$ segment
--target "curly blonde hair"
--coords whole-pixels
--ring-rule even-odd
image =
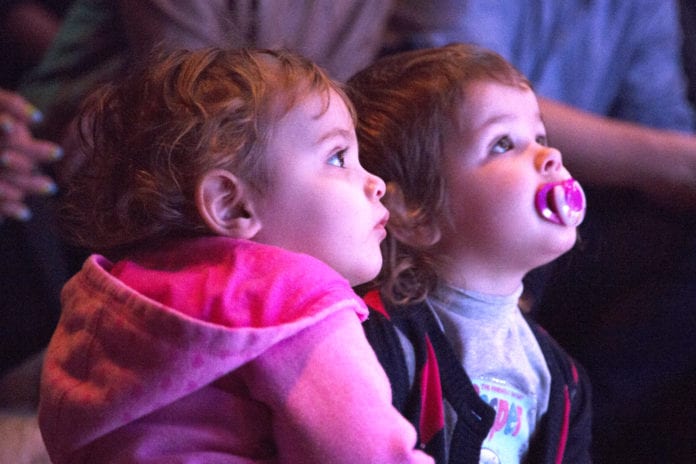
[[[91,96],[81,112],[80,125],[85,162],[68,186],[62,212],[64,228],[75,243],[91,251],[117,256],[137,247],[148,246],[173,237],[204,235],[209,233],[195,206],[195,188],[202,175],[211,169],[218,168],[229,170],[260,192],[266,188],[268,180],[264,150],[269,130],[300,99],[310,93],[319,93],[324,98],[326,107],[332,90],[342,97],[354,116],[353,108],[339,84],[330,79],[325,72],[309,60],[286,50],[227,50],[208,48],[195,51],[179,51],[165,55],[156,55],[142,68],[121,81],[108,84]]]
[[[365,169],[382,178],[388,185],[385,203],[389,208],[395,185],[399,190],[408,214],[391,216],[400,218],[399,222],[389,220],[388,229],[412,230],[431,224],[437,224],[438,218],[447,217],[448,205],[442,168],[445,137],[449,128],[455,128],[458,123],[458,110],[464,102],[467,85],[479,81],[491,81],[513,86],[531,86],[528,80],[501,56],[489,50],[474,45],[452,44],[444,47],[403,52],[383,58],[351,78],[348,82],[347,92],[358,114],[357,132],[360,149],[360,159]],[[372,285],[379,286],[385,298],[395,304],[404,304],[424,300],[439,280],[431,248],[439,237],[424,241],[429,245],[407,243],[397,240],[391,232],[382,245],[384,264],[380,274]]]

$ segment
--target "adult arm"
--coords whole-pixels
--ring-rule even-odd
[[[253,394],[273,409],[274,429],[280,462],[383,463],[432,463],[432,459],[420,451],[414,449],[416,442],[416,430],[392,407],[389,382],[367,342],[358,319],[352,311],[340,311],[272,348],[251,365],[248,372]]]
[[[648,194],[677,208],[696,209],[696,136],[686,133],[650,128],[646,126],[595,115],[551,100],[540,98],[540,105],[551,144],[560,149],[564,156],[564,160],[575,177],[584,182],[598,186],[632,188]]]
[[[621,7],[629,10],[624,13],[626,29],[620,51],[627,56],[624,75],[612,106],[612,118],[592,114],[546,99],[541,99],[540,103],[552,144],[560,148],[571,171],[582,181],[600,186],[630,188],[649,194],[655,199],[680,209],[696,207],[696,138],[693,134],[693,113],[686,98],[685,81],[680,52],[681,38],[675,2],[657,2],[653,0],[636,0]]]

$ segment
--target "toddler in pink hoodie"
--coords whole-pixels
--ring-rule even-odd
[[[388,214],[380,201],[386,187],[381,179],[365,171],[359,163],[353,109],[340,87],[309,61],[286,51],[206,49],[163,56],[122,82],[105,87],[90,99],[81,119],[86,158],[65,196],[66,228],[80,245],[95,252],[62,292],[63,314],[47,353],[42,382],[40,426],[53,463],[350,463],[433,462],[415,449],[415,431],[392,406],[389,382],[364,336],[360,323],[368,311],[350,287],[374,278],[382,264],[379,245],[384,238]]]

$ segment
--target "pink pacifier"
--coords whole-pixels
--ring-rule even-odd
[[[575,180],[571,178],[564,181],[549,183],[542,185],[537,192],[535,202],[536,209],[542,217],[551,222],[562,225],[573,227],[580,225],[584,218],[586,209],[586,200],[584,192],[580,184]]]

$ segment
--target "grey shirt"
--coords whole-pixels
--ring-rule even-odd
[[[538,343],[517,305],[522,289],[510,295],[497,296],[468,291],[441,285],[427,300],[442,325],[445,334],[480,396],[497,411],[496,420],[482,448],[482,463],[488,457],[495,457],[501,462],[519,462],[524,455],[536,425],[548,408],[551,375]],[[451,408],[447,404],[446,411],[447,430],[452,432],[455,419]]]

